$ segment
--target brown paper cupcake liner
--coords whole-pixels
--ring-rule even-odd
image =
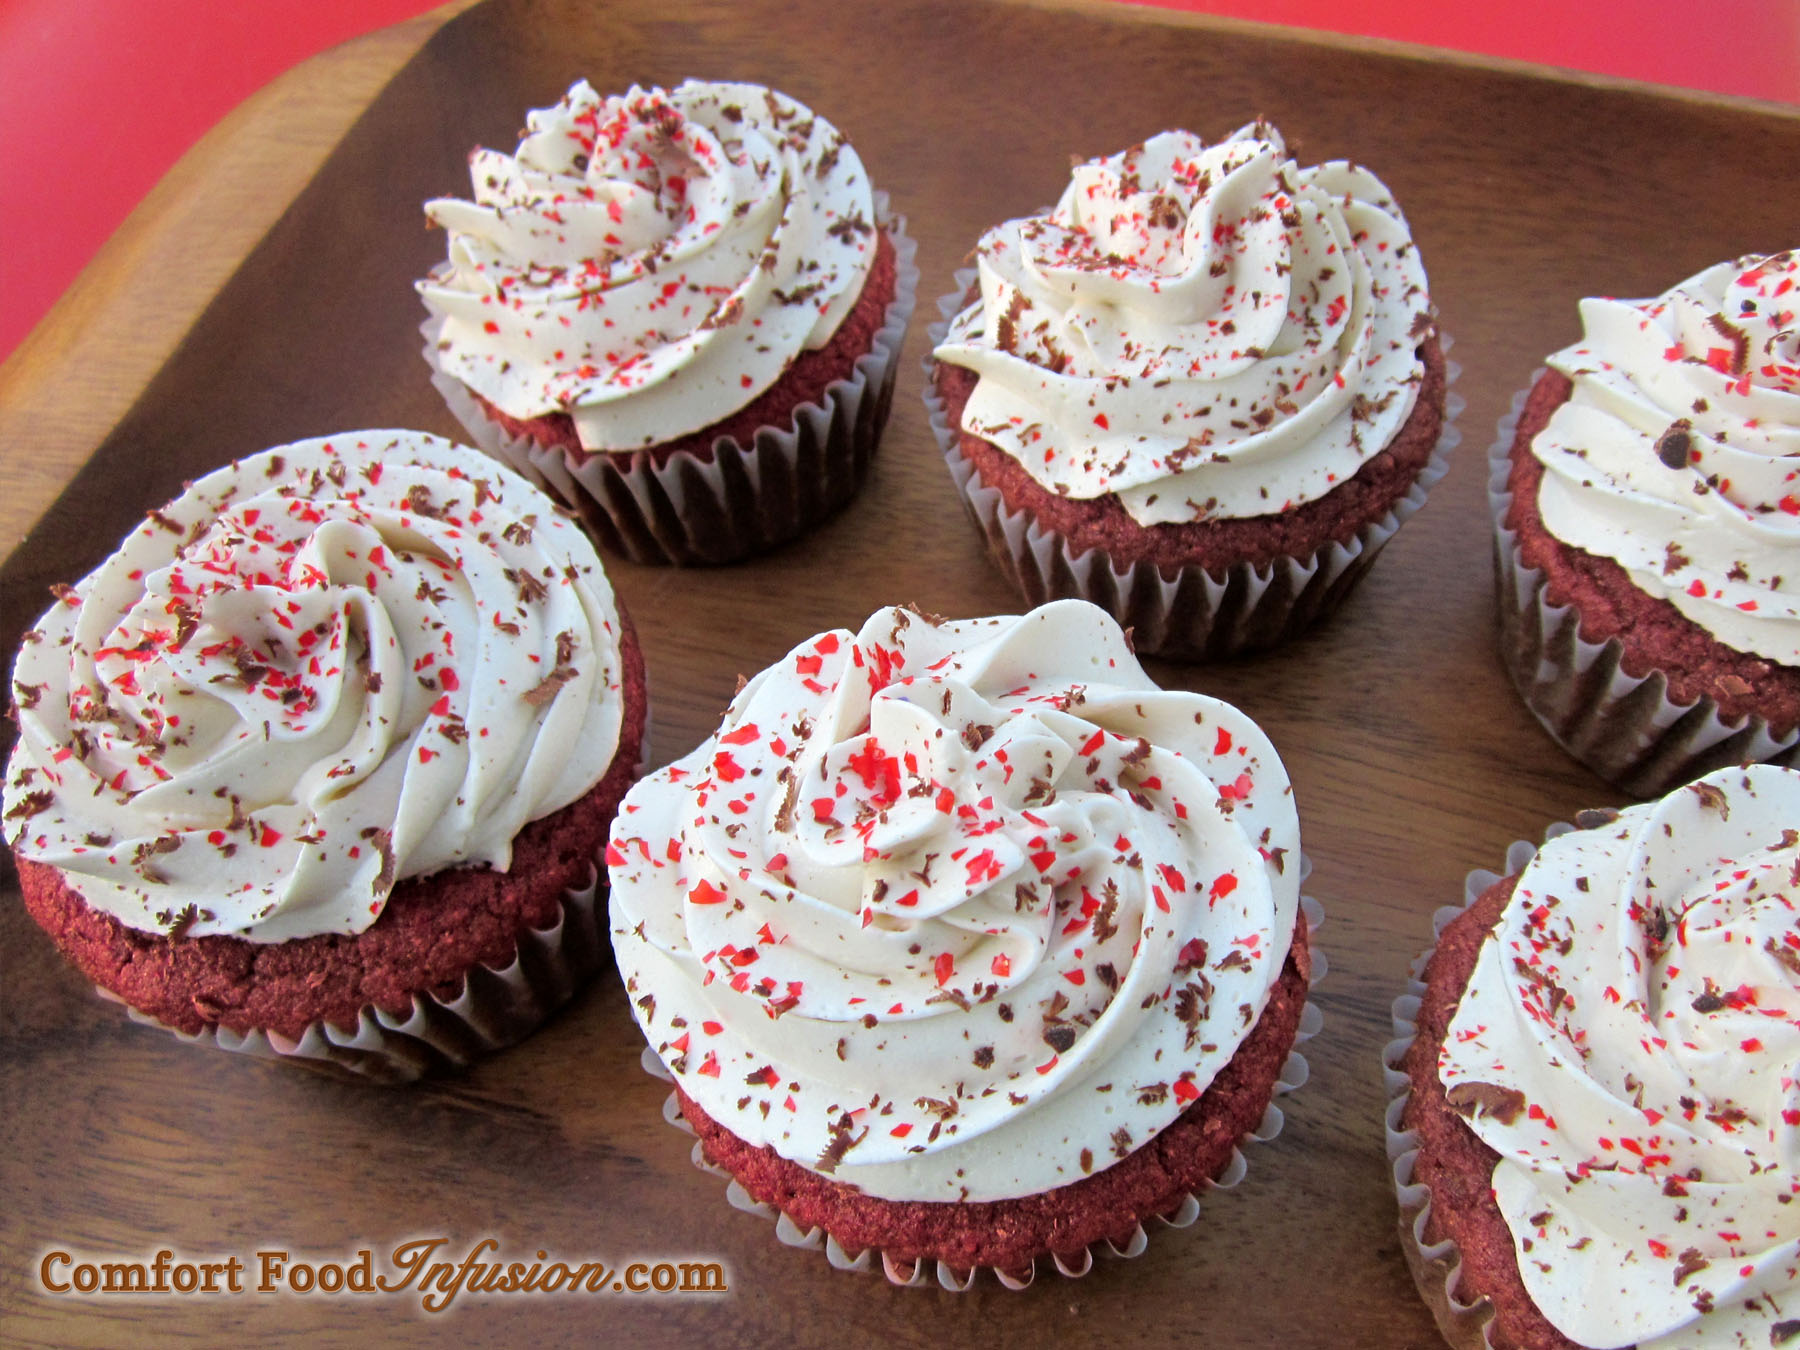
[[[709,1162],[697,1137],[691,1151],[691,1161],[698,1170],[727,1180],[726,1198],[734,1208],[774,1222],[775,1237],[786,1246],[820,1252],[834,1269],[866,1273],[878,1268],[892,1285],[908,1288],[935,1286],[957,1294],[973,1288],[982,1269],[989,1270],[1003,1288],[1017,1292],[1031,1286],[1040,1266],[1047,1265],[1064,1278],[1081,1278],[1094,1268],[1096,1255],[1130,1259],[1146,1251],[1151,1235],[1141,1220],[1122,1246],[1106,1238],[1091,1243],[1079,1253],[1050,1253],[1021,1268],[975,1267],[962,1269],[943,1261],[899,1260],[872,1248],[849,1253],[822,1227],[805,1228],[777,1207],[755,1200],[728,1171]],[[1203,1189],[1228,1189],[1236,1186],[1249,1171],[1243,1145],[1273,1142],[1285,1126],[1284,1112],[1271,1100],[1256,1128],[1239,1140],[1225,1166]],[[1187,1194],[1173,1211],[1153,1217],[1158,1230],[1191,1227],[1202,1211],[1199,1191]],[[1301,1088],[1311,1073],[1303,1053],[1291,1050],[1273,1089],[1279,1097]],[[1295,1044],[1315,1037],[1324,1022],[1317,1004],[1309,1001],[1302,1009]],[[681,1112],[675,1091],[670,1092],[663,1105],[664,1120],[690,1137],[694,1132]],[[654,1050],[646,1044],[639,1060],[645,1071],[662,1082],[674,1082]],[[1300,897],[1310,937],[1324,921],[1324,909],[1313,896]],[[1313,944],[1311,985],[1316,985],[1328,973],[1325,954]],[[1302,855],[1303,882],[1311,863]]]
[[[1497,425],[1497,438],[1488,451],[1490,506],[1495,526],[1495,576],[1503,664],[1526,705],[1562,749],[1610,783],[1640,798],[1656,797],[1716,769],[1758,760],[1800,769],[1800,727],[1776,736],[1765,719],[1754,714],[1727,721],[1711,696],[1683,704],[1671,698],[1663,671],[1633,677],[1622,668],[1624,647],[1617,637],[1595,644],[1580,636],[1580,613],[1574,606],[1551,603],[1544,572],[1525,565],[1517,535],[1503,524],[1513,498],[1508,486],[1511,447],[1525,402],[1540,369]]]
[[[1393,1038],[1382,1050],[1383,1079],[1389,1098],[1384,1121],[1387,1152],[1399,1206],[1399,1231],[1404,1254],[1418,1290],[1447,1342],[1456,1350],[1493,1350],[1487,1329],[1494,1310],[1486,1298],[1465,1299],[1460,1291],[1461,1253],[1454,1241],[1426,1242],[1425,1235],[1431,1211],[1431,1189],[1413,1179],[1418,1143],[1416,1134],[1402,1128],[1402,1118],[1410,1096],[1411,1079],[1400,1066],[1417,1033],[1416,1018],[1425,987],[1421,977],[1445,927],[1503,877],[1480,868],[1465,876],[1463,903],[1439,908],[1433,915],[1433,946],[1420,955],[1411,966],[1406,991],[1392,1003]],[[1507,849],[1505,875],[1517,874],[1536,856],[1536,846],[1517,840]],[[1546,841],[1568,833],[1573,826],[1559,822],[1546,829]]]
[[[608,940],[596,915],[600,870],[597,863],[594,878],[582,889],[566,892],[556,922],[547,929],[525,929],[511,961],[500,969],[478,964],[465,974],[461,991],[448,1000],[428,991],[414,994],[411,1010],[403,1016],[365,1005],[354,1027],[346,1029],[324,1020],[311,1023],[297,1039],[269,1029],[242,1033],[220,1026],[197,1033],[183,1032],[127,1004],[126,1015],[135,1022],[167,1031],[182,1041],[382,1083],[410,1082],[430,1073],[463,1067],[479,1057],[524,1039],[601,967]],[[115,993],[96,987],[103,999],[123,1003]]]
[[[685,565],[725,564],[771,549],[822,523],[849,502],[865,481],[891,406],[899,352],[913,307],[918,275],[915,242],[905,234],[905,219],[889,212],[885,193],[875,193],[876,215],[895,247],[897,289],[869,351],[855,361],[853,375],[827,387],[824,404],[799,404],[791,428],[761,427],[748,447],[727,436],[714,441],[709,459],[684,449],[655,464],[648,454],[597,452],[573,463],[565,451],[512,435],[486,414],[468,388],[438,367],[436,342],[444,320],[434,316],[420,327],[434,385],[477,446],[571,507],[603,548],[637,562]]]
[[[932,429],[969,515],[986,539],[991,556],[1033,607],[1061,597],[1085,599],[1109,611],[1131,633],[1138,652],[1191,661],[1222,659],[1276,646],[1328,614],[1346,597],[1402,523],[1422,507],[1429,490],[1448,470],[1447,456],[1462,439],[1455,422],[1466,401],[1449,392],[1440,437],[1418,479],[1386,513],[1361,527],[1347,544],[1334,541],[1304,559],[1285,557],[1259,567],[1245,561],[1216,578],[1198,564],[1184,567],[1167,579],[1153,562],[1118,565],[1102,548],[1076,552],[1062,536],[1041,526],[1028,512],[1012,510],[958,449],[957,436],[931,378],[932,359],[927,356],[924,397]],[[957,290],[939,299],[940,320],[928,329],[931,348],[940,344],[975,278],[973,269],[956,273]],[[1446,384],[1459,378],[1460,365],[1446,361]],[[1452,339],[1440,333],[1441,348],[1448,354]]]

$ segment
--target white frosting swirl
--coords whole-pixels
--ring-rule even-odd
[[[1618,561],[1638,588],[1669,602],[1725,645],[1790,666],[1800,663],[1800,256],[1788,252],[1717,264],[1651,301],[1582,300],[1583,341],[1550,356],[1548,364],[1572,381],[1573,393],[1532,441],[1531,451],[1545,466],[1537,503],[1546,529],[1565,544]]]
[[[963,414],[962,428],[1001,447],[1048,490],[1086,500],[1114,492],[1141,525],[1271,514],[1321,497],[1386,446],[1411,414],[1424,369],[1416,350],[1433,325],[1424,271],[1401,212],[1379,179],[1349,162],[1298,167],[1273,128],[1259,122],[1210,147],[1186,131],[1169,131],[1116,155],[1078,166],[1058,205],[1047,215],[1008,222],[986,233],[978,249],[980,298],[956,317],[935,358],[972,369],[980,377]]]
[[[1297,912],[1298,826],[1287,777],[1270,744],[1245,715],[1209,697],[1158,689],[1141,670],[1113,619],[1085,602],[1060,601],[1019,617],[944,622],[902,609],[878,610],[856,635],[837,629],[802,644],[743,688],[714,737],[628,794],[609,846],[614,946],[640,1026],[683,1090],[738,1137],[885,1199],[993,1200],[1044,1191],[1101,1170],[1149,1141],[1205,1089],[1257,1021],[1286,957]]]
[[[862,164],[839,131],[796,101],[759,86],[688,81],[671,91],[641,88],[603,99],[582,80],[553,108],[533,111],[515,155],[477,149],[471,157],[474,202],[443,198],[426,203],[427,216],[450,232],[449,260],[417,287],[434,316],[439,365],[514,418],[568,412],[588,449],[628,450],[677,438],[723,419],[773,385],[802,350],[824,346],[860,295],[877,250],[872,195]]]
[[[1627,809],[1613,824],[1552,839],[1527,866],[1454,1014],[1440,1059],[1440,1078],[1476,1133],[1502,1156],[1493,1173],[1494,1195],[1513,1235],[1521,1277],[1533,1300],[1559,1330],[1586,1347],[1768,1347],[1777,1323],[1800,1316],[1800,836],[1800,773],[1766,765],[1717,772],[1656,802]]]
[[[621,729],[619,629],[612,593],[591,544],[535,487],[477,452],[411,431],[364,431],[277,448],[213,471],[139,526],[99,568],[66,592],[26,638],[12,679],[21,732],[4,788],[7,832],[16,854],[56,867],[89,905],[140,931],[234,935],[258,942],[365,930],[380,913],[395,880],[469,862],[506,869],[520,827],[573,801],[598,781],[613,758]]]

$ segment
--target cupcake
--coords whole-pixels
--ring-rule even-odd
[[[641,655],[589,541],[537,489],[476,452],[412,431],[365,431],[281,447],[215,470],[148,517],[101,566],[59,598],[25,638],[12,679],[20,735],[6,774],[3,815],[27,910],[82,973],[144,1020],[230,1048],[320,1060],[379,1077],[403,1077],[519,1039],[599,964],[595,874],[611,819],[643,756],[646,703]]]
[[[1402,1234],[1417,1280],[1452,1345],[1510,1350],[1637,1345],[1641,1350],[1783,1345],[1800,1327],[1800,845],[1800,772],[1762,765],[1718,771],[1653,803],[1582,815],[1586,828],[1553,836],[1540,852],[1516,844],[1511,876],[1471,875],[1467,909],[1447,911],[1414,993],[1395,1006],[1400,1040],[1389,1047],[1390,1145],[1402,1205]]]
[[[1503,657],[1528,706],[1555,739],[1597,774],[1639,796],[1658,795],[1713,768],[1755,760],[1800,764],[1800,298],[1800,259],[1792,252],[1719,263],[1651,301],[1583,300],[1583,340],[1557,353],[1501,430],[1491,461]]]
[[[1345,162],[1299,167],[1273,127],[1257,122],[1212,147],[1185,131],[1169,131],[1113,156],[1077,165],[1059,203],[1045,214],[1007,222],[982,236],[974,277],[960,275],[929,368],[927,403],[953,476],[997,561],[1033,604],[1055,597],[1087,598],[1132,628],[1138,650],[1197,660],[1272,646],[1335,607],[1446,466],[1435,452],[1455,442],[1446,420],[1446,370],[1422,263],[1400,210],[1373,174]]]
[[[423,329],[435,383],[477,444],[569,503],[604,546],[641,562],[721,563],[770,548],[812,527],[844,506],[864,480],[891,402],[894,362],[913,303],[913,248],[841,132],[798,102],[760,86],[693,81],[603,98],[582,81],[553,108],[532,111],[515,155],[477,149],[471,157],[474,202],[445,198],[426,203],[427,217],[449,233],[449,259],[417,286],[431,315]]]
[[[878,1252],[892,1279],[993,1269],[1016,1288],[1044,1255],[1077,1274],[1092,1242],[1136,1252],[1149,1218],[1193,1208],[1193,1193],[1231,1166],[1237,1141],[1263,1123],[1302,1020],[1310,967],[1295,808],[1282,764],[1257,726],[1235,708],[1198,694],[1159,690],[1143,672],[1118,626],[1092,605],[1061,601],[1020,617],[949,621],[908,609],[881,609],[855,634],[839,629],[807,640],[740,690],[714,736],[628,793],[608,846],[614,953],[637,1019],[707,1160],[784,1221],[778,1231],[826,1234],[836,1261]]]

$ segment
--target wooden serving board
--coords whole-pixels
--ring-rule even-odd
[[[319,59],[252,100],[176,171],[0,377],[0,644],[9,654],[55,581],[76,579],[182,482],[232,457],[300,437],[369,426],[457,432],[425,378],[412,283],[443,251],[419,203],[467,187],[463,157],[477,143],[511,149],[527,108],[549,104],[580,75],[604,91],[695,76],[761,81],[809,103],[845,130],[920,242],[921,297],[881,458],[863,496],[830,526],[770,557],[717,572],[608,568],[641,633],[655,697],[654,764],[685,753],[714,725],[736,682],[808,635],[902,600],[957,617],[1017,608],[958,506],[919,402],[925,323],[982,228],[1056,197],[1072,155],[1106,154],[1171,125],[1218,137],[1260,114],[1279,124],[1304,162],[1353,156],[1381,174],[1410,216],[1461,371],[1464,441],[1447,476],[1345,608],[1317,632],[1267,657],[1209,669],[1150,663],[1157,679],[1235,701],[1271,734],[1294,779],[1332,973],[1314,994],[1327,1019],[1280,1139],[1254,1151],[1244,1184],[1209,1196],[1194,1229],[1155,1234],[1146,1255],[1013,1295],[987,1280],[965,1295],[893,1288],[777,1244],[767,1221],[734,1212],[660,1115],[665,1089],[638,1069],[639,1039],[610,973],[530,1041],[458,1078],[386,1091],[184,1047],[100,1003],[23,914],[9,870],[0,921],[0,1337],[39,1344],[277,1341],[954,1344],[1422,1345],[1436,1338],[1400,1257],[1382,1139],[1379,1053],[1406,967],[1470,867],[1498,865],[1508,842],[1618,796],[1567,759],[1526,714],[1496,660],[1483,454],[1497,420],[1544,354],[1573,339],[1582,294],[1650,294],[1720,258],[1800,244],[1800,115],[1122,6],[800,0],[753,4],[492,0],[435,14]],[[337,1262],[435,1236],[457,1257],[490,1235],[515,1259],[721,1261],[730,1294],[464,1297],[433,1315],[412,1294],[72,1299],[39,1287],[46,1252],[219,1259],[273,1249]]]

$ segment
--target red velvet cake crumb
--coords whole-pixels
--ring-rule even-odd
[[[875,1198],[738,1138],[678,1090],[682,1112],[698,1133],[708,1159],[730,1172],[753,1197],[784,1212],[802,1228],[823,1226],[849,1254],[876,1248],[896,1261],[941,1260],[961,1271],[980,1266],[1015,1271],[1048,1252],[1077,1254],[1091,1242],[1111,1238],[1122,1246],[1140,1221],[1169,1212],[1227,1167],[1235,1144],[1260,1122],[1296,1037],[1312,970],[1305,919],[1297,923],[1290,953],[1260,1019],[1212,1084],[1183,1114],[1147,1144],[1101,1172],[1041,1194],[997,1201],[956,1203],[891,1201]]]
[[[641,652],[629,620],[620,609],[622,723],[617,751],[605,775],[587,794],[558,811],[526,825],[514,841],[511,867],[506,873],[482,866],[458,867],[398,882],[376,923],[356,935],[321,935],[270,944],[223,935],[179,938],[140,932],[89,906],[56,868],[19,857],[18,866],[25,907],[87,978],[169,1026],[193,1035],[216,1025],[241,1033],[257,1028],[297,1039],[311,1023],[323,1020],[348,1028],[370,1004],[395,1015],[406,1015],[417,992],[454,997],[466,972],[479,962],[500,969],[511,962],[522,932],[555,924],[564,893],[590,883],[619,802],[635,779],[646,732],[647,695]]]
[[[1289,510],[1248,518],[1142,525],[1133,520],[1115,493],[1092,499],[1066,498],[1042,486],[1013,458],[993,443],[966,431],[957,432],[957,449],[988,485],[998,489],[1009,510],[1026,512],[1042,527],[1066,540],[1073,555],[1100,548],[1119,570],[1138,562],[1155,563],[1167,580],[1196,563],[1217,579],[1242,562],[1261,567],[1282,556],[1307,559],[1331,541],[1347,543],[1361,527],[1383,516],[1409,490],[1425,468],[1442,430],[1446,393],[1445,361],[1435,333],[1418,348],[1425,374],[1411,414],[1391,443],[1363,464],[1357,473],[1319,498]],[[963,410],[979,378],[972,370],[937,361],[931,375],[952,429],[960,426]]]
[[[1580,613],[1580,636],[1595,644],[1617,638],[1623,647],[1621,664],[1627,673],[1641,679],[1658,669],[1665,674],[1670,699],[1689,704],[1710,696],[1726,720],[1759,714],[1777,737],[1800,725],[1800,670],[1725,645],[1667,601],[1640,590],[1618,562],[1566,545],[1547,531],[1536,504],[1544,466],[1530,451],[1530,442],[1571,394],[1569,379],[1547,370],[1530,392],[1511,447],[1508,486],[1513,498],[1504,523],[1517,534],[1523,564],[1544,572],[1551,604],[1572,606]]]
[[[823,405],[830,384],[853,377],[855,362],[871,350],[897,290],[896,251],[886,231],[878,231],[878,250],[860,296],[831,338],[822,348],[802,351],[778,380],[740,410],[706,427],[672,440],[634,451],[588,451],[580,445],[573,420],[567,413],[550,413],[527,419],[513,418],[479,395],[474,396],[484,412],[513,437],[527,438],[546,448],[561,448],[577,463],[596,454],[647,455],[658,467],[683,450],[710,463],[714,442],[722,436],[751,447],[760,427],[788,428],[793,424],[795,412],[802,404]]]
[[[1424,1230],[1427,1245],[1448,1239],[1455,1242],[1462,1258],[1458,1298],[1466,1303],[1485,1296],[1496,1309],[1488,1334],[1495,1350],[1582,1350],[1553,1327],[1533,1302],[1520,1277],[1512,1237],[1492,1193],[1491,1177],[1499,1157],[1450,1105],[1437,1073],[1439,1056],[1457,1006],[1473,972],[1482,944],[1498,922],[1518,879],[1515,875],[1495,883],[1444,929],[1424,973],[1425,991],[1416,1017],[1417,1035],[1400,1063],[1412,1083],[1401,1126],[1419,1137],[1414,1179],[1431,1189],[1431,1213]]]

